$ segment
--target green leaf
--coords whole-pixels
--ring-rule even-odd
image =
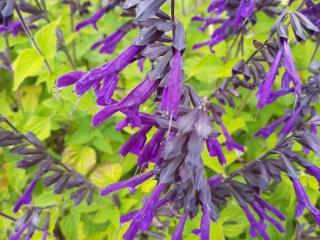
[[[66,148],[63,154],[62,161],[68,165],[73,166],[79,173],[84,174],[84,175],[88,173],[96,163],[96,155],[95,150],[90,147],[84,146],[73,145]]]
[[[80,222],[80,216],[79,212],[75,211],[70,211],[72,212],[68,215],[63,217],[62,221],[60,223],[61,229],[66,239],[71,240],[78,240],[78,238],[77,233]]]
[[[27,49],[20,52],[20,53],[16,59],[13,64],[14,78],[13,91],[17,90],[20,85],[23,81],[26,78],[30,76],[34,76],[38,74],[44,60],[42,56],[41,56],[33,49]]]
[[[47,117],[34,116],[29,120],[25,126],[25,131],[29,131],[33,133],[41,140],[43,140],[49,137],[50,136],[52,124],[49,118]]]
[[[43,54],[46,59],[53,59],[57,50],[57,44],[56,29],[61,19],[60,17],[59,19],[46,25],[39,30],[35,35],[35,39],[41,50]]]

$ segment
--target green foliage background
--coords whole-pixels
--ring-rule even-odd
[[[131,43],[138,31],[132,31],[118,46],[114,56],[102,55],[95,51],[90,50],[91,45],[102,38],[103,34],[110,33],[127,20],[121,16],[118,9],[106,15],[98,22],[99,32],[90,27],[85,28],[79,33],[73,32],[70,23],[70,7],[57,0],[47,1],[49,24],[44,19],[38,22],[39,29],[32,30],[36,40],[53,71],[50,75],[43,64],[44,60],[34,49],[24,34],[16,37],[8,36],[8,42],[13,63],[13,72],[0,70],[0,113],[6,116],[22,132],[32,131],[45,142],[52,153],[87,177],[96,185],[101,188],[120,179],[127,179],[135,173],[135,156],[131,155],[123,159],[117,154],[119,147],[135,130],[126,128],[124,132],[115,132],[114,125],[123,116],[117,115],[97,129],[91,128],[90,119],[97,109],[92,91],[78,100],[71,87],[58,92],[54,85],[57,77],[72,70],[64,52],[57,49],[56,27],[59,27],[63,32],[67,49],[76,60],[77,70],[85,70],[95,67],[111,59]],[[51,224],[51,240],[55,228],[60,229],[67,240],[91,239],[96,240],[104,239],[113,240],[120,239],[128,225],[120,226],[118,217],[127,211],[139,208],[144,197],[148,195],[155,183],[152,179],[139,188],[135,194],[131,195],[125,190],[119,192],[120,208],[108,197],[102,198],[95,196],[94,203],[90,206],[84,203],[74,208],[67,192],[57,197],[52,191],[38,184],[33,196],[33,204],[38,206],[57,205],[52,211]],[[211,158],[205,150],[203,155],[208,177],[218,173],[227,174],[240,167],[247,162],[253,160],[275,145],[276,134],[265,141],[254,137],[254,133],[272,119],[283,115],[284,111],[295,103],[292,97],[283,98],[262,111],[257,111],[255,95],[244,90],[240,99],[236,101],[236,109],[228,108],[224,120],[226,125],[237,141],[242,143],[246,148],[244,155],[234,152],[225,152],[227,159],[227,166],[223,169],[216,159]],[[185,80],[197,89],[202,96],[209,96],[223,79],[231,74],[231,68],[242,56],[236,58],[233,51],[225,62],[227,48],[231,41],[223,42],[215,48],[217,54],[211,54],[207,48],[193,51],[192,44],[209,39],[209,34],[198,32],[199,24],[189,21],[197,13],[205,13],[209,0],[201,1],[185,0],[183,10],[182,1],[177,1],[177,17],[184,23],[187,33],[187,51],[185,57]],[[35,173],[15,168],[18,158],[5,149],[0,149],[0,210],[10,215],[15,202]],[[211,240],[233,239],[249,239],[247,219],[232,199],[222,211],[219,220],[211,225]],[[294,239],[295,224],[294,220],[295,196],[287,177],[283,175],[283,183],[273,187],[264,197],[286,215],[286,234],[281,235],[270,225],[269,232],[272,239]],[[275,20],[259,12],[257,23],[245,37],[245,49],[244,58],[248,57],[254,50],[252,43],[254,39],[265,41]],[[309,74],[307,70],[315,45],[312,41],[292,45],[296,65],[302,80],[306,80]],[[133,64],[121,74],[121,91],[117,92],[116,98],[121,99],[142,79],[145,73],[140,73],[137,64]],[[302,173],[302,180],[313,203],[319,198],[318,185],[315,179]],[[184,240],[198,239],[190,232],[199,225],[199,217],[188,222],[184,234]],[[13,228],[13,223],[4,218],[0,218],[0,239],[6,239],[8,230]],[[306,214],[297,221],[309,225],[310,216]],[[310,161],[320,166],[320,159],[310,154]],[[0,49],[6,49],[5,36],[0,37]],[[170,234],[177,222],[173,221],[170,228],[167,232],[166,239],[170,239]],[[150,102],[144,106],[144,111],[152,111],[154,105]],[[101,1],[92,1],[93,5],[90,10],[95,11]],[[75,15],[76,22],[86,18]],[[40,239],[40,234],[36,235],[33,239]],[[167,11],[170,6],[164,6]],[[147,62],[146,71],[150,65]]]

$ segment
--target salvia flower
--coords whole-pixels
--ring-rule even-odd
[[[20,197],[16,203],[14,208],[13,210],[15,213],[18,212],[21,207],[21,206],[30,204],[32,200],[32,193],[38,181],[39,181],[40,175],[38,174],[31,182],[28,186],[24,192]]]
[[[266,105],[270,103],[270,94],[271,96],[273,86],[280,63],[281,58],[282,54],[281,50],[279,50],[269,71],[265,78],[259,87],[259,89],[257,93],[258,98],[259,98],[257,106],[260,109],[264,107]]]
[[[141,184],[152,177],[153,175],[154,177],[155,172],[150,172],[148,173],[140,175],[142,176],[137,176],[127,180],[112,184],[101,190],[100,195],[103,196],[110,194],[112,192],[117,191],[124,188],[129,188],[133,189],[137,186]]]
[[[130,225],[123,238],[126,240],[133,240],[138,233],[139,230],[144,231],[146,231],[150,225],[157,207],[161,195],[165,189],[166,188],[166,184],[159,184],[155,189],[151,195],[146,201],[141,209],[137,213],[134,217]]]
[[[320,212],[317,208],[312,205],[307,195],[303,186],[299,180],[300,179],[294,178],[290,178],[294,188],[296,195],[297,199],[296,212],[296,216],[298,217],[302,215],[305,208],[307,208],[317,223],[318,224],[320,224]]]
[[[210,213],[209,208],[211,207],[204,205],[206,204],[202,204],[202,214],[200,232],[200,239],[203,240],[209,240],[210,238]]]
[[[148,100],[148,99],[152,94],[158,85],[160,81],[152,81],[148,79],[150,78],[146,78],[145,80],[141,82],[138,86],[129,93],[123,100],[118,103],[112,104],[107,106],[96,114],[93,118],[92,122],[93,126],[97,126],[99,125],[110,117],[115,113],[119,111],[122,111],[126,109],[134,108],[138,107],[143,103]]]
[[[225,165],[226,163],[226,159],[223,153],[222,147],[217,139],[213,137],[209,137],[206,141],[206,145],[209,153],[211,157],[217,157],[221,165]]]
[[[311,164],[305,167],[307,173],[311,175],[316,178],[320,186],[320,168],[315,165]]]
[[[175,230],[172,235],[172,240],[182,240],[183,238],[183,231],[186,221],[188,217],[188,216],[185,212],[181,217],[177,226]]]
[[[282,117],[268,125],[261,129],[257,132],[255,134],[256,137],[260,136],[261,137],[265,138],[265,139],[269,137],[275,130],[279,125],[287,121],[288,117]]]
[[[0,4],[0,25],[5,24],[3,25],[8,25],[9,21],[12,19],[14,10],[15,0],[9,0],[7,1],[1,1]]]
[[[80,31],[83,28],[89,25],[91,25],[97,30],[98,30],[97,26],[97,22],[107,13],[112,10],[119,4],[120,4],[121,0],[111,0],[109,4],[103,7],[102,7],[92,15],[92,16],[77,24],[76,29],[76,31]]]
[[[242,208],[245,213],[250,224],[250,233],[251,237],[256,237],[259,235],[261,235],[264,240],[269,240],[271,239],[267,233],[266,230],[266,225],[263,221],[259,222],[257,221],[252,213],[249,208],[250,207],[244,207]]]
[[[288,76],[291,80],[293,82],[295,91],[297,95],[300,95],[301,93],[301,85],[300,78],[295,68],[295,67],[291,53],[289,44],[287,39],[282,39],[281,41],[282,45],[284,62],[283,64],[287,74],[288,74]]]
[[[100,53],[111,54],[115,51],[117,44],[125,37],[128,32],[136,26],[136,25],[129,21],[121,26],[120,28],[106,37],[102,40],[99,41],[92,45],[91,49],[93,50],[99,47],[100,47]]]
[[[226,139],[226,146],[228,151],[233,151],[231,150],[236,149],[242,152],[244,152],[244,147],[240,144],[236,143],[231,136],[227,129],[224,125],[225,124],[221,123],[219,124],[222,131]]]

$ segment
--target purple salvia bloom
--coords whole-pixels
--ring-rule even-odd
[[[284,221],[285,220],[285,216],[277,209],[273,207],[270,205],[260,197],[256,195],[255,198],[255,199],[261,207],[268,210],[277,216],[280,220]]]
[[[108,36],[104,39],[93,44],[91,48],[93,50],[101,46],[102,45],[99,52],[102,53],[108,54],[112,54],[114,52],[117,45],[122,39],[126,34],[126,32],[122,31],[121,32],[121,28]]]
[[[263,221],[265,220],[268,221],[278,229],[281,233],[285,232],[285,230],[283,226],[277,221],[268,215],[267,215],[263,209],[259,204],[255,203],[251,203],[251,205],[252,207],[259,216],[260,220]]]
[[[26,229],[30,226],[30,222],[28,222],[24,224],[23,223],[22,227],[20,227],[12,236],[11,235],[9,239],[12,240],[21,240],[21,236]]]
[[[287,136],[293,129],[295,125],[298,121],[300,117],[302,111],[302,107],[300,105],[299,107],[295,109],[294,113],[289,117],[288,116],[284,126],[281,131],[279,135],[280,135],[280,138]]]
[[[241,0],[239,7],[237,11],[236,17],[234,20],[234,24],[237,28],[238,27],[244,23],[246,19],[250,17],[253,13],[255,8],[255,5],[256,1],[254,0]]]
[[[282,54],[281,50],[279,50],[276,56],[268,73],[265,78],[261,84],[257,93],[258,98],[259,98],[257,106],[261,110],[264,106],[269,104],[270,96],[272,92],[272,89],[278,70]]]
[[[211,25],[224,23],[225,20],[220,18],[204,17],[196,16],[191,19],[191,20],[197,22],[202,22],[204,23],[203,26],[202,26],[198,29],[203,32]]]
[[[209,13],[213,11],[216,10],[215,12],[218,16],[220,14],[225,10],[226,6],[226,1],[224,0],[216,0],[212,2],[209,6],[207,12],[208,10],[208,14]]]
[[[143,72],[144,70],[145,58],[140,58],[138,61],[138,65],[140,72]]]
[[[183,79],[182,66],[182,55],[181,51],[179,51],[175,50],[174,53],[172,65],[168,77],[168,86],[167,99],[168,97],[167,103],[168,103],[167,107],[169,114],[175,117],[177,116],[179,109],[180,100],[181,96]]]
[[[292,57],[289,44],[288,43],[287,39],[282,39],[281,41],[283,50],[284,64],[284,66],[286,70],[286,72],[292,81],[294,85],[294,87],[296,94],[300,95],[301,93],[301,84],[299,76],[295,68],[295,66]]]
[[[258,136],[265,138],[263,139],[267,139],[275,130],[279,125],[287,121],[288,117],[282,117],[270,124],[261,129],[257,132],[255,133],[255,137],[259,137]]]
[[[24,192],[20,197],[16,203],[14,208],[13,211],[14,213],[18,212],[21,207],[21,206],[30,204],[32,200],[32,193],[38,181],[39,181],[40,175],[36,175],[35,177],[28,186]]]
[[[271,92],[270,97],[268,101],[268,104],[270,104],[275,101],[280,97],[284,96],[290,93],[294,92],[294,88],[287,88],[289,89],[284,89]]]
[[[3,25],[0,26],[0,33],[7,33],[12,32],[13,37],[14,36],[17,36],[19,33],[23,31],[22,25],[20,21],[18,20],[17,20],[13,22],[10,22],[7,26]]]
[[[165,135],[165,131],[159,128],[152,138],[145,146],[142,150],[138,158],[138,165],[140,168],[143,167],[147,167],[148,162],[153,159],[157,157],[159,153],[160,147],[161,149],[161,144],[163,140]]]
[[[158,85],[160,81],[151,81],[148,77],[143,81],[124,98],[121,102],[114,104],[110,105],[106,107],[100,111],[93,117],[92,124],[95,127],[99,125],[110,117],[115,113],[118,111],[121,111],[128,108],[138,107],[143,103],[148,100]]]
[[[223,153],[222,147],[217,139],[213,137],[209,137],[206,141],[206,145],[210,156],[214,157],[218,157],[219,162],[221,165],[225,165],[226,163],[226,159]]]
[[[140,210],[134,210],[136,211],[132,211],[126,214],[121,216],[120,219],[120,223],[123,224],[132,220],[139,211]]]
[[[214,52],[212,49],[213,47],[214,46],[227,38],[227,32],[228,28],[232,22],[228,19],[218,28],[213,32],[209,41],[200,43],[193,45],[193,49],[196,49],[204,46],[207,45],[209,46],[211,51]]]
[[[315,165],[311,164],[313,165],[306,166],[305,168],[307,173],[311,175],[316,178],[319,184],[320,184],[320,168]]]
[[[99,41],[92,45],[91,49],[95,49],[101,46],[102,44],[102,46],[100,49],[100,53],[112,54],[114,51],[117,45],[131,29],[132,29],[136,26],[130,21],[124,24],[117,30],[102,40]]]
[[[118,75],[114,73],[109,76],[105,77],[101,89],[97,90],[96,94],[97,98],[97,103],[102,106],[104,106],[108,105],[112,103],[111,97],[113,96],[114,92],[116,89],[119,79]]]
[[[183,235],[183,231],[188,215],[187,213],[184,213],[181,217],[179,221],[179,223],[172,235],[172,240],[182,240]]]
[[[151,130],[152,126],[148,125],[144,126],[140,129],[140,130],[130,137],[126,143],[122,146],[119,152],[121,156],[125,156],[130,152],[131,152],[138,155],[141,150],[144,146],[147,139],[146,134]]]
[[[158,203],[160,196],[165,189],[166,188],[166,184],[159,184],[155,189],[152,194],[146,201],[141,210],[136,214],[124,236],[123,235],[124,240],[131,240],[135,239],[136,236],[140,228],[142,230],[147,230],[151,223],[153,216],[158,205]]]
[[[302,215],[303,213],[304,208],[307,208],[314,218],[318,225],[320,225],[320,211],[312,205],[307,195],[303,186],[299,180],[300,179],[290,178],[294,187],[294,188],[297,198],[296,215],[297,217]]]
[[[58,78],[57,83],[56,81],[56,86],[57,88],[61,88],[75,84],[78,80],[82,78],[86,73],[81,71],[73,71],[75,72],[68,73]]]
[[[290,78],[290,77],[288,73],[286,71],[282,76],[281,84],[281,88],[284,89],[288,89],[290,86],[290,81],[291,83]]]
[[[219,185],[224,179],[222,175],[220,174],[219,174],[215,176],[207,180],[207,181],[210,186],[211,187],[215,187]]]
[[[231,150],[236,149],[242,152],[244,152],[244,148],[243,146],[239,144],[234,141],[226,128],[223,123],[220,123],[219,125],[226,139],[226,146],[228,151],[233,151]]]
[[[101,8],[92,15],[92,16],[76,25],[76,31],[80,31],[83,28],[89,25],[92,25],[98,31],[96,23],[107,13],[116,7],[119,3],[119,1],[117,0],[112,0],[114,1],[110,1],[109,4],[104,7]]]
[[[117,191],[124,188],[135,188],[136,186],[141,184],[152,177],[155,173],[151,171],[145,174],[143,174],[139,176],[134,177],[128,180],[121,181],[110,185],[101,190],[100,193],[101,196],[105,196],[115,191]]]
[[[101,80],[107,75],[112,75],[110,74],[115,73],[117,74],[123,70],[131,63],[135,60],[136,55],[144,48],[143,46],[131,45],[114,59],[111,61],[101,66],[91,70],[88,72],[77,81],[75,87],[75,92],[80,96],[84,94],[87,91],[93,86],[100,83]]]
[[[200,225],[200,239],[203,240],[210,240],[210,214],[209,207],[205,204],[203,204],[202,207],[202,216]]]
[[[248,220],[249,220],[250,226],[250,233],[251,237],[256,237],[259,235],[261,235],[262,236],[264,240],[270,240],[270,238],[266,232],[266,226],[264,222],[260,222],[259,224],[251,212],[248,207],[244,207],[241,209],[243,209],[246,215]]]

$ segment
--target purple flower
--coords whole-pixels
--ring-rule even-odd
[[[92,15],[92,16],[76,25],[76,31],[80,31],[80,30],[88,25],[92,25],[97,31],[98,29],[96,23],[107,13],[113,9],[119,4],[117,0],[112,0],[114,1],[110,1],[110,3],[104,7],[101,8]]]
[[[21,207],[21,206],[30,204],[32,200],[32,193],[40,177],[40,175],[36,175],[34,179],[32,181],[28,186],[24,192],[20,197],[16,203],[14,209],[13,208],[14,213],[18,212]]]
[[[214,187],[219,185],[224,179],[222,175],[219,174],[209,179],[207,180],[209,181],[207,181],[210,186],[210,187]]]
[[[92,125],[96,127],[113,115],[116,112],[125,110],[125,109],[138,107],[143,103],[148,100],[148,99],[152,94],[158,85],[160,81],[151,81],[148,77],[143,81],[124,98],[121,102],[109,105],[94,115],[92,122]]]
[[[285,220],[285,216],[277,209],[275,208],[270,205],[260,197],[256,195],[255,194],[255,199],[258,203],[263,209],[267,209],[268,210],[277,216],[280,220],[284,221]]]
[[[214,157],[218,157],[219,162],[221,165],[225,165],[226,163],[226,159],[223,153],[222,147],[217,139],[213,137],[209,137],[206,141],[207,148],[209,152],[210,156]]]
[[[138,165],[140,168],[143,167],[147,167],[148,162],[149,162],[157,157],[161,148],[161,145],[162,143],[166,132],[164,130],[160,129],[154,134],[154,135],[150,141],[145,146],[142,150],[138,158]]]
[[[131,136],[127,142],[122,146],[119,152],[121,156],[125,156],[130,152],[131,152],[138,155],[144,146],[147,139],[146,134],[151,130],[152,126],[148,125],[144,126],[138,131],[138,132]]]
[[[104,78],[102,87],[100,89],[96,89],[97,103],[102,106],[104,106],[108,105],[112,103],[112,99],[111,99],[117,86],[119,79],[118,75],[114,73]]]
[[[286,136],[294,129],[295,125],[299,120],[301,116],[300,116],[302,111],[302,107],[300,106],[295,109],[293,114],[289,117],[286,119],[284,127],[281,130],[279,135],[281,139],[282,138]]]
[[[262,207],[259,204],[255,203],[251,203],[252,208],[253,208],[258,215],[261,221],[264,222],[264,220],[268,221],[278,229],[281,233],[285,232],[285,230],[283,226],[277,221],[268,215],[266,213]]]
[[[204,17],[196,16],[192,18],[192,21],[198,22],[202,22],[204,23],[203,26],[202,26],[198,29],[203,32],[211,25],[224,23],[225,20],[220,18]]]
[[[131,21],[129,21],[121,26],[120,28],[108,36],[104,39],[99,41],[92,45],[91,49],[95,49],[101,46],[102,44],[102,46],[100,49],[100,53],[112,54],[114,51],[117,45],[131,29],[135,27],[135,25],[133,25]]]
[[[120,219],[120,223],[123,224],[132,220],[139,211],[140,210],[134,210],[136,211],[132,211],[126,214],[121,216]]]
[[[270,238],[266,232],[266,224],[263,222],[258,223],[257,221],[251,212],[248,207],[244,207],[241,209],[243,209],[246,215],[248,220],[249,220],[250,226],[250,233],[251,237],[256,237],[259,235],[261,235],[264,240],[270,240]]]
[[[241,26],[253,13],[255,9],[256,0],[241,0],[239,7],[237,11],[236,17],[234,21],[234,25],[237,27]]]
[[[228,151],[233,151],[231,150],[236,149],[242,152],[244,152],[244,148],[243,146],[239,144],[234,141],[226,128],[223,123],[220,123],[219,125],[226,139],[226,146]]]
[[[14,36],[17,36],[22,30],[23,32],[23,29],[20,21],[18,20],[11,22],[6,26],[4,25],[0,26],[0,33],[5,33],[12,32],[13,37]]]
[[[296,94],[300,95],[301,93],[301,84],[299,76],[297,72],[296,71],[294,63],[292,57],[289,44],[288,43],[287,39],[281,39],[282,46],[283,50],[284,64],[284,66],[288,75],[287,77],[288,77],[292,80]]]
[[[210,214],[209,207],[207,205],[203,204],[202,207],[202,216],[200,225],[200,239],[203,240],[209,240],[210,238]]]
[[[132,179],[122,181],[112,184],[101,190],[100,194],[101,196],[105,196],[115,191],[117,191],[124,188],[135,188],[136,186],[141,184],[153,176],[154,176],[155,173],[152,171],[142,175],[131,178]]]
[[[259,98],[257,106],[260,109],[269,104],[270,104],[270,96],[272,92],[272,89],[278,70],[282,54],[281,50],[279,50],[276,56],[268,73],[265,78],[261,84],[257,93],[258,98]]]
[[[172,235],[172,240],[182,240],[183,235],[183,231],[188,215],[187,213],[184,213],[181,217],[179,221],[179,223]]]
[[[158,206],[159,199],[161,194],[165,189],[166,188],[166,184],[159,184],[155,189],[149,198],[147,199],[142,208],[134,217],[131,223],[131,224],[126,232],[123,236],[124,240],[133,240],[137,234],[140,228],[141,231],[146,231],[150,225],[153,218],[155,212]]]
[[[24,224],[12,235],[11,235],[9,239],[12,240],[20,240],[21,238],[21,236],[26,229],[30,226],[30,222],[28,222]]]
[[[298,217],[302,215],[303,213],[304,208],[307,208],[312,215],[316,222],[320,225],[320,211],[312,205],[307,195],[303,186],[299,180],[300,179],[290,178],[294,187],[295,192],[297,197],[296,216]]]
[[[138,65],[140,72],[143,72],[144,68],[145,60],[147,59],[143,58],[140,58],[138,61]]]
[[[282,117],[270,124],[261,129],[257,132],[255,133],[255,137],[261,136],[261,137],[265,138],[265,139],[269,137],[279,125],[287,121],[288,117]]]
[[[68,73],[58,78],[57,83],[56,81],[56,86],[57,88],[61,88],[75,84],[78,80],[82,78],[86,73],[81,71],[73,71],[75,72]]]
[[[222,0],[216,0],[212,2],[209,6],[207,12],[208,10],[208,14],[209,13],[215,10],[217,10],[214,12],[218,15],[222,13],[224,11],[225,11],[226,6],[227,2],[228,1]]]
[[[143,46],[131,45],[114,59],[111,61],[101,66],[91,70],[88,72],[77,81],[75,85],[75,92],[80,96],[82,95],[92,87],[95,85],[99,85],[101,80],[105,78],[105,76],[109,76],[113,73],[117,74],[123,70],[131,63],[135,60],[136,55],[144,48]]]
[[[316,178],[319,184],[320,184],[320,168],[315,165],[311,164],[311,165],[305,167],[307,173],[311,175]]]
[[[167,103],[167,107],[169,114],[173,116],[173,117],[177,117],[177,116],[179,109],[180,100],[181,96],[183,79],[182,66],[182,56],[181,51],[179,51],[175,50],[172,64],[171,69],[168,76],[168,82],[167,93],[166,97],[168,98]]]

